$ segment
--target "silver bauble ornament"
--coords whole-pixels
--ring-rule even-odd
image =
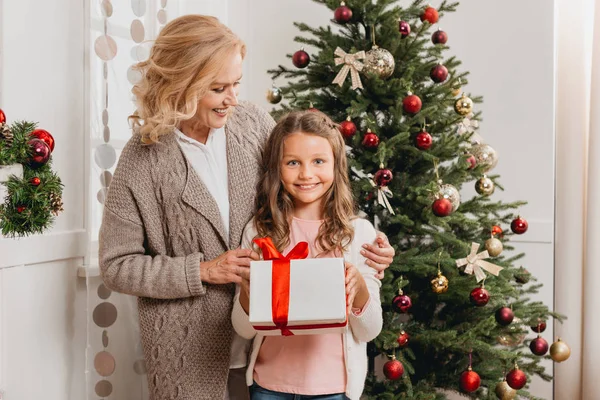
[[[484,175],[483,177],[476,181],[475,188],[477,192],[481,195],[489,196],[490,195],[494,192],[495,186],[492,180],[488,178]]]
[[[366,57],[364,62],[363,73],[371,73],[376,74],[380,79],[385,79],[393,74],[395,67],[395,61],[393,55],[388,51],[375,45],[366,53]]]
[[[498,161],[498,156],[496,152],[490,145],[481,143],[473,145],[471,149],[471,153],[476,159],[478,166],[483,164],[484,168],[484,173],[492,169],[497,165]]]
[[[485,248],[488,252],[488,254],[492,257],[496,257],[502,253],[503,249],[503,245],[501,241],[496,238],[491,238],[485,241]]]
[[[437,198],[446,198],[451,202],[452,206],[452,212],[456,211],[460,204],[460,194],[458,190],[452,185],[448,184],[442,184],[439,189]]]
[[[266,97],[268,101],[272,104],[276,104],[280,102],[282,99],[282,95],[281,91],[278,87],[274,86],[272,86],[267,92]]]

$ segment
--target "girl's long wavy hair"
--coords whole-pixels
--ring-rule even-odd
[[[290,112],[280,119],[268,139],[264,151],[262,176],[259,182],[255,208],[255,224],[257,231],[257,237],[271,237],[276,247],[282,252],[289,244],[290,224],[294,209],[293,199],[284,188],[281,179],[281,169],[284,142],[289,136],[300,133],[314,135],[327,139],[333,149],[334,163],[334,177],[332,187],[324,194],[323,211],[323,221],[316,239],[317,246],[321,252],[326,252],[346,249],[353,239],[354,233],[351,221],[355,214],[355,206],[350,187],[345,146],[344,140],[337,126],[324,113],[311,111]]]
[[[238,52],[244,58],[247,51],[244,42],[216,18],[202,15],[186,15],[170,21],[161,31],[152,47],[149,59],[139,63],[134,68],[142,74],[141,80],[133,86],[132,91],[136,98],[137,110],[129,119],[134,131],[140,132],[144,143],[155,143],[159,141],[159,136],[169,133],[182,121],[190,119],[196,114],[198,102],[209,90],[224,62],[229,56]]]

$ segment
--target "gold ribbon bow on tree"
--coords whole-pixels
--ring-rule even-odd
[[[477,254],[480,244],[473,242],[471,246],[471,253],[465,258],[456,260],[457,268],[466,265],[464,272],[467,274],[475,274],[478,283],[486,277],[484,270],[496,276],[504,268],[483,260],[490,257],[487,250]]]
[[[352,167],[351,168],[353,173],[360,178],[367,179],[372,186],[377,188],[378,197],[377,198],[377,203],[382,206],[384,206],[393,216],[395,213],[387,197],[391,198],[393,195],[392,191],[386,186],[378,186],[373,179],[373,174],[367,174]]]
[[[338,73],[332,83],[337,84],[341,87],[343,84],[349,72],[350,72],[352,83],[352,89],[363,88],[360,78],[359,73],[363,68],[363,63],[358,60],[364,59],[366,55],[364,51],[360,51],[354,54],[347,53],[339,47],[337,47],[334,53],[337,57],[335,59],[335,65],[344,64],[342,68]]]

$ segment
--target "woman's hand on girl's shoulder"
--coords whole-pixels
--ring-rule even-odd
[[[366,264],[375,269],[377,272],[375,276],[379,279],[383,278],[385,270],[389,267],[392,262],[395,255],[395,249],[391,246],[387,237],[384,233],[378,231],[376,238],[373,244],[364,243],[362,247],[361,253],[366,259]]]

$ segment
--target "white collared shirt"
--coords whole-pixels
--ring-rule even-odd
[[[188,160],[218,205],[227,236],[229,235],[229,202],[226,136],[224,128],[210,130],[206,144],[203,144],[187,136],[177,129],[175,131],[178,137],[178,142]],[[247,354],[251,343],[233,331],[233,337],[230,361],[230,368],[240,368],[246,366],[247,360]]]

